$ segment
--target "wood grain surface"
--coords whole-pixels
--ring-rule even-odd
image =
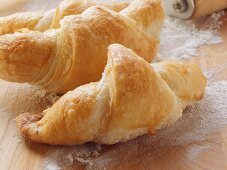
[[[132,153],[134,148],[141,148],[142,151],[148,145],[145,143],[141,144],[139,141],[143,140],[144,136],[137,140],[131,141],[124,150],[124,144],[120,145],[116,145],[109,147],[104,147],[103,153],[112,152],[112,158],[114,158],[117,163],[109,165],[107,169],[137,169],[142,166],[142,169],[150,169],[151,165],[157,169],[216,169],[218,170],[227,169],[227,124],[226,127],[221,128],[218,132],[211,135],[210,140],[184,145],[178,145],[165,148],[165,154],[160,156],[158,153],[162,151],[162,147],[157,150],[156,145],[149,147],[146,152],[135,154]],[[27,112],[40,111],[49,106],[50,103],[34,94],[36,88],[29,85],[12,83],[11,83],[0,80],[0,170],[38,170],[43,169],[43,165],[46,151],[52,146],[44,145],[26,141],[19,135],[14,120],[17,115],[23,112]],[[224,24],[220,30],[220,34],[225,42],[219,44],[201,47],[199,50],[199,55],[191,60],[191,62],[197,63],[204,69],[213,69],[219,67],[225,63],[227,64],[227,15],[223,19]],[[213,142],[213,140],[217,141],[215,147],[200,155],[198,159],[189,161],[183,159],[185,154],[195,146],[203,146],[210,142]],[[216,79],[219,80],[227,80],[227,67],[217,74]],[[82,169],[85,167],[80,165],[71,166],[71,169]],[[108,161],[111,162],[107,155],[105,163],[108,165]],[[103,160],[96,159],[96,164]],[[128,151],[128,145],[132,147]]]

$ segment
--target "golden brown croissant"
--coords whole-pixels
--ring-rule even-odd
[[[0,17],[0,35],[2,35],[8,33],[12,33],[18,30],[23,28],[27,28],[31,30],[42,31],[42,32],[50,28],[58,28],[60,25],[60,20],[64,18],[66,16],[76,14],[80,14],[88,8],[99,4],[107,7],[118,12],[128,6],[128,3],[124,2],[100,3],[95,2],[92,0],[63,0],[56,9],[45,11],[47,12],[26,12],[18,13],[5,17]]]
[[[130,50],[118,44],[114,44],[109,47],[107,65],[100,81],[81,86],[74,90],[67,93],[56,103],[50,108],[38,114],[26,113],[18,116],[16,120],[22,135],[34,141],[49,144],[81,144],[90,141],[105,144],[113,144],[122,141],[129,140],[141,135],[153,133],[164,126],[171,125],[181,117],[183,109],[187,106],[199,100],[203,97],[204,91],[206,84],[206,80],[201,71],[196,65],[170,62],[166,61],[151,65],[143,59]]]
[[[80,85],[99,80],[106,64],[107,58],[107,47],[113,43],[119,43],[133,50],[147,61],[150,62],[156,54],[158,42],[154,36],[160,28],[160,24],[157,24],[157,28],[153,28],[156,22],[161,23],[164,17],[161,2],[157,0],[135,0],[129,6],[119,13],[113,11],[102,6],[95,6],[89,8],[79,15],[73,15],[67,16],[62,19],[60,28],[56,29],[50,29],[42,33],[42,32],[28,30],[0,36],[0,78],[8,81],[19,82],[27,82],[31,84],[40,86],[49,91],[60,93],[65,93]],[[133,8],[137,4],[139,8]],[[159,15],[153,14],[159,11]]]

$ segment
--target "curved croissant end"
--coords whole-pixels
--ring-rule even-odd
[[[109,47],[108,58],[108,62],[104,72],[102,78],[99,82],[87,84],[67,93],[56,103],[50,108],[39,114],[26,113],[17,117],[17,124],[23,136],[37,142],[52,144],[80,144],[91,141],[103,144],[111,144],[132,139],[138,136],[151,133],[160,128],[174,123],[181,117],[183,109],[188,105],[201,99],[203,95],[206,84],[206,80],[201,71],[198,67],[192,64],[187,64],[168,62],[163,62],[151,65],[130,50],[118,44],[114,44]]]
[[[164,18],[165,16],[162,1],[158,0],[142,0],[144,1],[138,0],[134,0],[127,8],[123,9],[120,13],[134,20],[137,24],[143,31],[147,33],[153,37],[157,39],[159,39],[159,35],[162,27],[164,23]]]
[[[27,29],[33,30],[38,23],[41,18],[43,17],[43,13],[41,12],[25,12],[23,13],[18,13],[8,16],[4,17],[0,17],[0,35],[9,34],[11,34],[19,30],[20,29],[25,28],[29,28]]]
[[[106,64],[107,60],[107,47],[113,43],[119,43],[133,50],[147,61],[150,62],[156,54],[158,41],[145,33],[145,32],[138,28],[137,24],[131,19],[102,6],[95,6],[89,8],[79,15],[70,15],[61,20],[61,27],[58,29],[50,29],[42,33],[37,31],[25,30],[26,29],[21,30],[22,33],[9,34],[0,36],[0,78],[10,81],[19,82],[25,82],[42,87],[47,90],[59,93],[64,93],[86,83],[99,80]]]

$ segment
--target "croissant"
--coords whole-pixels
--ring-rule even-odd
[[[104,6],[117,12],[121,11],[123,9],[128,6],[127,2],[111,2],[106,3],[106,2],[99,3],[95,2],[92,0],[63,0],[56,9],[49,10],[45,12],[26,12],[18,13],[5,17],[1,17],[0,20],[0,35],[2,35],[8,33],[12,33],[18,30],[23,28],[27,28],[31,30],[34,30],[43,32],[50,28],[58,28],[60,25],[60,20],[64,18],[66,16],[76,14],[80,14],[88,8],[99,4]]]
[[[108,52],[108,62],[101,79],[99,82],[83,85],[66,94],[50,108],[40,113],[27,113],[19,115],[16,119],[19,128],[23,136],[36,142],[65,145],[72,144],[80,144],[91,141],[102,144],[113,144],[122,141],[126,141],[141,135],[154,133],[158,129],[174,123],[181,117],[183,109],[188,105],[200,100],[203,96],[206,84],[206,80],[201,71],[195,64],[186,64],[167,61],[162,62],[151,65],[132,51],[121,45],[117,44],[109,45]]]
[[[61,26],[57,29],[49,29],[44,32],[29,30],[22,30],[13,34],[7,34],[0,36],[0,78],[11,82],[28,83],[42,87],[47,90],[58,93],[64,93],[86,83],[97,81],[100,79],[107,61],[107,47],[113,43],[119,43],[133,50],[147,61],[150,62],[156,54],[158,43],[157,39],[160,29],[161,24],[164,18],[163,10],[161,1],[157,0],[136,0],[119,13],[102,6],[94,6],[87,9],[81,14],[77,15],[72,15],[64,17],[60,22]]]

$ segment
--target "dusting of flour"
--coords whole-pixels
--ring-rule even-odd
[[[58,101],[61,96],[56,94],[57,93],[48,92],[42,89],[34,89],[32,94],[31,97],[32,98],[36,100],[34,101],[38,102],[36,103],[43,102],[47,103],[47,107],[50,106],[51,106]]]
[[[186,60],[190,59],[197,54],[196,51],[200,46],[205,45],[214,44],[222,42],[222,38],[218,35],[217,30],[221,27],[222,23],[220,19],[225,15],[225,11],[220,11],[222,12],[215,13],[209,17],[203,17],[194,21],[187,21],[169,17],[166,18],[163,31],[161,33],[161,38],[159,53],[157,60],[171,59]]]
[[[61,147],[56,147],[51,149],[47,154],[44,165],[44,169],[49,170],[61,169],[66,168],[66,169],[72,166],[75,162],[79,162],[83,165],[92,165],[92,163],[91,159],[96,157],[100,155],[99,152],[100,150],[101,152],[102,148],[101,146],[97,144],[87,143],[87,144],[75,146]]]

